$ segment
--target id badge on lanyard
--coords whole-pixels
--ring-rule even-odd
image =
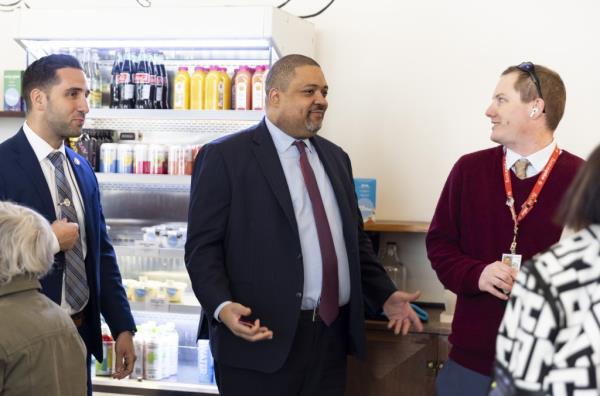
[[[509,208],[514,225],[513,230],[513,239],[510,248],[510,253],[506,253],[502,255],[502,262],[507,264],[514,268],[519,269],[521,264],[522,255],[517,254],[517,239],[520,222],[526,217],[535,205],[542,190],[561,152],[557,145],[554,150],[548,162],[540,174],[534,186],[527,199],[522,206],[518,214],[516,214],[514,197],[512,189],[512,184],[510,175],[510,171],[506,166],[506,153],[503,157],[503,174],[506,197],[506,204]]]

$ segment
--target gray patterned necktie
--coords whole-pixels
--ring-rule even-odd
[[[89,297],[89,288],[87,283],[81,238],[78,238],[73,248],[65,252],[65,297],[67,302],[75,313],[81,311],[87,302]],[[56,151],[49,154],[48,158],[54,166],[57,195],[61,213],[61,217],[65,218],[70,222],[79,224],[76,211],[73,202],[71,189],[65,175],[65,169],[63,163],[63,153]]]
[[[517,160],[514,166],[515,166],[515,173],[518,178],[522,180],[526,178],[526,173],[528,166],[529,168],[530,162],[526,158],[522,158],[518,160]]]

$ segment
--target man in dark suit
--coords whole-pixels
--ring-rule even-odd
[[[116,341],[116,378],[123,378],[131,373],[136,358],[133,345],[134,322],[123,286],[114,251],[108,236],[101,207],[99,189],[93,170],[85,159],[63,145],[64,138],[79,136],[88,110],[86,98],[89,93],[83,71],[77,59],[68,55],[50,55],[34,62],[25,71],[23,81],[23,93],[27,106],[26,121],[18,133],[0,145],[0,200],[9,200],[29,207],[41,213],[51,224],[55,235],[55,258],[52,270],[41,281],[43,292],[71,315],[87,348],[88,358],[88,393],[92,394],[89,376],[90,354],[102,361],[102,346],[100,314],[104,317]]]
[[[287,55],[274,64],[267,77],[266,86],[267,98],[265,119],[254,127],[205,145],[196,162],[192,179],[186,261],[194,290],[208,318],[211,346],[215,359],[216,378],[221,395],[312,395],[344,395],[346,355],[353,352],[361,358],[365,353],[364,303],[386,314],[394,331],[406,334],[412,323],[419,331],[423,327],[408,303],[419,295],[397,291],[374,255],[370,241],[364,232],[355,194],[349,157],[339,147],[316,135],[327,107],[327,84],[319,65],[313,59],[300,55]]]

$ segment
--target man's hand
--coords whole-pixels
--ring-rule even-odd
[[[112,378],[120,379],[124,378],[132,373],[136,359],[133,340],[133,334],[129,331],[124,331],[119,334],[116,341],[115,346],[116,358],[115,371]]]
[[[417,300],[420,295],[420,291],[411,294],[401,291],[396,291],[387,299],[383,306],[383,310],[389,321],[388,324],[388,329],[392,329],[397,336],[401,331],[403,335],[407,334],[412,324],[418,332],[423,331],[423,326],[420,320],[410,305],[410,302]]]
[[[69,250],[73,248],[76,242],[79,237],[79,225],[76,223],[68,222],[67,219],[60,219],[55,221],[51,224],[52,232],[56,235],[61,251],[65,251]]]
[[[516,270],[514,270],[509,266],[499,261],[486,265],[480,276],[478,283],[479,288],[481,291],[488,292],[502,300],[508,300],[508,296],[504,293],[509,293],[512,289],[513,283],[516,278]]]
[[[246,340],[252,342],[270,339],[273,339],[273,332],[266,327],[260,325],[260,320],[256,319],[253,323],[243,321],[242,317],[247,316],[251,314],[251,309],[238,303],[229,303],[223,307],[219,314],[219,318],[229,329],[233,334]]]

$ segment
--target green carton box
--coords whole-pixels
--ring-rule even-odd
[[[23,75],[23,71],[19,70],[4,70],[4,92],[3,96],[4,100],[4,111],[24,111],[21,88]]]

